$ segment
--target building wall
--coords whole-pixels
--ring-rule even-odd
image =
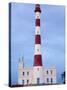
[[[22,77],[23,65],[22,60],[20,63],[19,61],[18,68],[18,84],[22,85]]]
[[[33,84],[38,84],[36,83],[43,84],[44,82],[43,71],[43,67],[41,66],[37,66],[33,67]],[[37,80],[38,79],[40,80]]]
[[[32,82],[32,71],[33,73],[32,68],[29,69],[23,69],[22,74],[22,84],[25,85],[30,85]],[[24,79],[24,84],[23,82]]]
[[[20,84],[25,85],[37,84],[37,79],[39,79],[39,84],[56,84],[57,80],[56,82],[56,69],[54,67],[46,69],[44,69],[40,66],[37,67],[29,68],[30,69],[26,69],[22,68],[24,69],[19,68],[19,73],[21,74],[18,74],[18,84],[22,85]]]
[[[56,82],[56,70],[53,66],[52,68],[46,69],[45,68],[44,75],[45,78],[43,79],[45,80],[45,84],[55,84]]]
[[[36,12],[35,15],[36,13],[35,18],[36,19],[40,19],[40,12]]]

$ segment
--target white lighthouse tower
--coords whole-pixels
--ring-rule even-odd
[[[38,84],[36,85],[41,84],[45,83],[44,82],[43,75],[43,70],[42,61],[41,48],[41,41],[40,28],[40,15],[41,11],[40,6],[41,5],[37,4],[35,6],[35,24],[36,28],[35,33],[35,45],[34,58],[33,71],[33,84]]]

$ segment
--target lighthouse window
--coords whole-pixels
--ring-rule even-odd
[[[39,51],[39,49],[36,50]]]
[[[37,31],[37,34],[39,34],[39,31]]]
[[[25,73],[23,71],[23,77]]]
[[[22,84],[24,85],[24,80],[22,80]]]
[[[48,70],[46,72],[48,75]]]
[[[39,68],[36,69],[39,71]]]
[[[52,75],[52,71],[51,69],[51,73]]]
[[[27,75],[29,75],[29,72],[27,72]]]

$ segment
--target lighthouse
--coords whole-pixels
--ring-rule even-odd
[[[23,58],[21,59],[20,57],[18,64],[18,85],[24,86],[37,85],[53,84],[56,84],[57,80],[56,82],[56,68],[55,67],[45,68],[44,67],[42,61],[41,45],[41,35],[40,30],[41,32],[40,26],[41,28],[40,19],[41,9],[39,4],[37,4],[36,3],[34,12],[35,14],[35,31],[34,29],[35,35],[34,36],[35,40],[34,43],[35,41],[34,48],[34,54],[33,63],[33,67],[27,68],[24,66],[24,59]]]
[[[40,6],[41,5],[37,4],[35,6],[35,12],[34,10],[35,14],[35,43],[34,54],[34,58],[33,71],[33,84],[38,84],[36,85],[40,84],[43,84],[44,83],[43,74],[43,68],[42,61],[41,48],[41,40],[40,27],[40,17],[41,11]]]

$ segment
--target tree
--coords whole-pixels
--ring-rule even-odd
[[[63,79],[63,84],[65,84],[65,70],[61,75],[62,81]]]

